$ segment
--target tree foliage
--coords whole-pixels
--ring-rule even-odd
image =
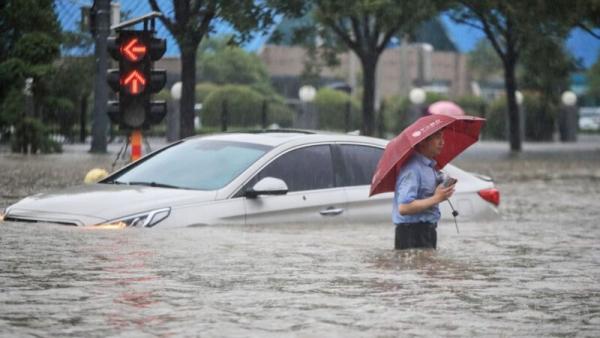
[[[488,82],[497,78],[502,78],[503,67],[502,62],[498,55],[492,46],[488,39],[483,38],[479,40],[474,49],[468,54],[468,68],[474,80],[484,82]]]
[[[265,66],[261,59],[255,54],[247,52],[238,46],[233,46],[226,43],[230,38],[225,37],[218,39],[207,39],[202,42],[200,48],[200,53],[198,57],[198,73],[197,78],[204,82],[210,82],[221,85],[230,83],[235,84],[254,84],[259,83],[268,84],[270,80]]]
[[[302,1],[296,0],[292,1],[276,0],[265,1],[243,0],[214,0],[206,1],[184,0],[172,0],[172,10],[163,11],[156,0],[148,0],[152,9],[164,13],[160,20],[166,27],[176,40],[181,51],[182,93],[180,104],[181,117],[180,122],[181,137],[187,137],[194,133],[193,125],[194,115],[196,72],[196,57],[198,46],[205,36],[214,31],[215,24],[218,22],[230,24],[236,31],[232,42],[236,43],[247,40],[252,32],[266,30],[273,22],[277,9],[291,13],[297,12],[304,6]]]
[[[48,96],[49,88],[45,85],[55,73],[52,64],[59,54],[60,32],[58,23],[51,0],[7,0],[0,3],[0,105],[2,109],[0,113],[0,132],[9,125],[23,126],[28,125],[40,125],[34,120],[42,116],[44,109],[44,101]],[[33,78],[33,99],[34,115],[29,118],[29,124],[24,124],[25,97],[22,92],[26,78]],[[33,151],[40,148],[40,144],[31,144],[31,142],[41,143],[44,135],[38,135],[34,137],[21,137],[27,128],[16,128],[15,140],[22,139],[30,143],[13,148],[21,150],[28,148]]]
[[[592,97],[596,99],[600,99],[600,56],[587,72],[588,84],[588,92]]]
[[[36,77],[43,76],[48,70],[45,66],[49,65],[59,54],[60,31],[51,0],[8,0],[0,3],[0,74],[2,80],[9,79],[13,82],[3,82],[2,90],[12,87],[22,87],[25,77]]]
[[[364,91],[362,101],[362,134],[373,135],[375,127],[374,123],[376,74],[377,66],[380,56],[392,38],[402,32],[408,32],[414,29],[417,25],[435,14],[439,9],[434,1],[423,1],[381,0],[377,1],[367,0],[314,0],[315,17],[320,25],[324,28],[324,32],[332,32],[346,47],[354,52],[360,60],[362,68]]]
[[[515,1],[490,0],[486,1],[472,0],[458,0],[452,12],[452,16],[455,21],[478,29],[483,32],[502,62],[504,73],[504,79],[508,112],[509,138],[511,150],[517,152],[522,150],[520,115],[515,93],[518,87],[516,73],[516,67],[526,48],[532,48],[541,37],[552,40],[563,40],[573,25],[571,17],[560,15],[571,9],[569,2],[563,1],[552,2],[519,0]]]

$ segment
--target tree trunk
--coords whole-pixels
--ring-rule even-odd
[[[195,114],[194,110],[195,102],[196,67],[197,44],[194,44],[186,46],[181,46],[181,70],[182,92],[180,103],[180,133],[179,137],[183,138],[191,136],[195,134],[194,122]]]
[[[519,107],[516,98],[516,94],[517,86],[515,73],[516,63],[516,59],[511,57],[507,57],[504,63],[505,71],[504,73],[505,77],[505,86],[508,110],[508,124],[510,148],[512,152],[520,152],[522,149],[521,128]]]
[[[374,119],[375,101],[376,79],[377,56],[373,55],[366,55],[361,59],[363,74],[363,83],[364,89],[362,101],[362,122],[361,135],[373,136],[374,132]]]

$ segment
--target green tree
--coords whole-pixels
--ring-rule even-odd
[[[488,39],[482,38],[484,39],[479,40],[475,47],[468,55],[468,68],[473,78],[478,81],[487,82],[495,78],[501,78],[503,69],[502,62],[493,48]]]
[[[302,1],[296,1],[273,0],[266,2],[250,0],[213,0],[209,1],[177,0],[172,0],[172,11],[162,11],[156,0],[148,0],[152,9],[164,14],[160,19],[176,40],[181,52],[182,95],[180,102],[180,109],[181,113],[180,124],[181,137],[186,137],[194,134],[193,122],[194,116],[196,74],[196,64],[198,47],[203,38],[210,32],[214,30],[214,26],[217,21],[230,23],[236,30],[235,42],[247,40],[253,31],[264,30],[271,25],[276,14],[273,8],[278,8],[284,11],[292,13],[302,7]],[[268,5],[273,2],[274,7]]]
[[[560,6],[557,6],[556,11],[556,15],[560,15],[564,20],[569,22],[573,26],[582,29],[599,40],[600,38],[600,34],[598,34],[597,29],[600,25],[600,0],[560,0]]]
[[[560,107],[561,94],[570,87],[570,74],[578,69],[574,58],[564,49],[564,40],[556,41],[549,37],[541,37],[524,48],[518,72],[518,77],[524,91],[531,93],[525,96],[526,122],[525,136],[530,140],[536,141],[551,140],[554,130],[554,126]],[[540,62],[540,55],[544,55],[544,62]]]
[[[48,94],[44,101],[44,105],[46,108],[44,119],[58,124],[61,133],[70,141],[74,141],[73,127],[76,122],[82,122],[85,124],[80,127],[85,129],[85,125],[89,99],[93,88],[93,79],[94,59],[90,57],[63,57],[60,62],[55,65],[55,75],[45,81],[45,85],[48,89]],[[77,78],[77,82],[72,80]]]
[[[375,128],[374,122],[376,81],[377,64],[382,53],[392,38],[400,33],[412,31],[420,23],[434,15],[438,10],[435,1],[421,1],[383,0],[379,1],[365,0],[314,0],[315,10],[315,17],[325,32],[333,33],[347,48],[353,51],[361,62],[363,78],[362,115],[362,133],[366,135],[373,135]]]
[[[247,52],[238,46],[222,43],[230,39],[226,37],[218,39],[208,39],[201,43],[198,59],[198,71],[197,78],[204,82],[210,82],[221,85],[226,84],[245,84],[250,85],[259,83],[268,84],[270,80],[265,66],[261,59],[255,54]],[[215,43],[212,40],[220,40]],[[204,42],[210,42],[204,46]]]
[[[53,64],[54,75],[44,81],[44,86],[49,89],[47,96],[44,100],[45,111],[44,120],[58,125],[61,133],[70,141],[74,141],[73,127],[76,122],[80,122],[80,141],[85,142],[88,106],[93,90],[94,73],[93,40],[91,34],[84,32],[68,31],[61,34],[61,43],[62,58]]]
[[[592,66],[586,73],[588,80],[588,92],[591,97],[597,100],[600,99],[600,55]]]
[[[550,37],[554,39],[564,39],[573,24],[570,17],[561,16],[561,13],[566,13],[570,8],[569,2],[563,1],[556,2],[532,1],[522,0],[516,1],[490,0],[486,1],[474,0],[458,0],[452,12],[452,16],[455,21],[481,30],[489,41],[502,62],[504,73],[504,80],[508,110],[509,139],[511,151],[520,152],[522,148],[520,117],[519,108],[516,99],[517,82],[516,69],[524,48],[532,45],[537,38],[544,37]]]
[[[38,126],[36,119],[42,115],[44,108],[44,100],[48,92],[48,87],[44,85],[54,73],[52,62],[59,56],[60,32],[52,0],[8,0],[0,3],[0,84],[0,106],[4,109],[0,110],[0,129],[10,125],[15,125],[18,134],[27,130],[27,125]],[[24,86],[26,77],[34,80],[32,89],[34,114],[26,120],[23,115],[25,108],[22,90]],[[41,142],[43,138],[39,135],[30,138],[20,137],[24,135],[16,135],[15,140],[22,140],[27,143],[33,140]],[[20,145],[14,149],[24,150],[27,148]],[[38,145],[32,144],[31,150],[38,149]],[[31,127],[36,130],[40,129]]]

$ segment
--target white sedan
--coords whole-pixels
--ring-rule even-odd
[[[5,221],[53,223],[76,226],[121,227],[188,227],[221,224],[347,223],[370,223],[391,222],[392,192],[368,197],[371,177],[386,144],[386,140],[361,136],[290,131],[271,131],[256,133],[230,133],[185,139],[154,152],[112,174],[97,184],[70,187],[59,191],[37,194],[26,198],[7,208],[3,216]],[[447,174],[458,179],[456,192],[450,200],[460,213],[459,220],[490,218],[498,214],[499,193],[490,179],[469,173],[449,164],[443,169]],[[448,203],[441,203],[442,219],[452,218]]]

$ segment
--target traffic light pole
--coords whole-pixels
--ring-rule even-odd
[[[96,13],[96,21],[97,25],[96,30],[95,53],[96,63],[93,116],[92,127],[92,140],[90,152],[95,153],[106,153],[107,147],[106,133],[108,124],[107,108],[106,106],[108,98],[108,89],[106,85],[107,79],[108,58],[107,57],[107,39],[110,33],[110,0],[95,0],[94,5]]]

